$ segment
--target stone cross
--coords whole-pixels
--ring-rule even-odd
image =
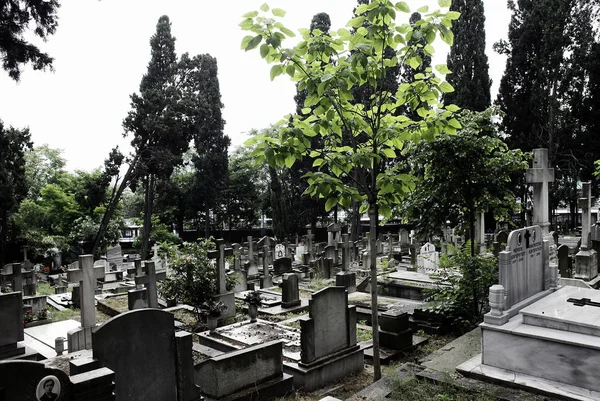
[[[312,232],[309,228],[307,231],[307,245],[310,256],[310,261],[314,260],[315,258],[313,243],[312,244],[313,236]]]
[[[146,273],[141,275],[136,275],[135,280],[136,286],[145,285],[147,290],[148,296],[148,308],[158,308],[157,281],[162,281],[166,279],[166,271],[164,270],[156,273],[155,265],[155,261],[145,261]]]
[[[233,247],[234,262],[233,267],[234,271],[238,271],[238,273],[241,269],[240,256],[241,258],[241,248],[240,244],[234,242]]]
[[[253,246],[253,238],[252,236],[248,236],[247,238],[248,244],[248,261],[252,264],[254,263]]]
[[[390,233],[388,233],[388,258],[389,260],[393,259],[394,252],[393,251],[393,235]]]
[[[544,238],[549,235],[549,198],[548,194],[549,188],[549,184],[554,181],[554,168],[549,168],[548,153],[548,149],[533,149],[534,157],[533,168],[528,169],[526,173],[526,182],[533,185],[533,225],[540,225],[542,232]]]
[[[158,244],[154,244],[152,248],[153,254],[152,259],[157,259],[159,258],[158,254],[160,247]]]
[[[581,247],[583,250],[587,250],[591,249],[591,245],[589,240],[591,228],[591,213],[592,205],[595,200],[591,195],[591,182],[584,182],[582,188],[582,198],[578,198],[578,205],[582,211],[582,224],[581,243]]]
[[[347,271],[349,270],[350,258],[350,247],[349,234],[342,234],[343,241],[342,258],[342,271]]]
[[[69,282],[74,283],[79,282],[81,291],[80,295],[81,313],[81,327],[86,328],[96,326],[95,294],[95,290],[97,285],[97,279],[104,278],[105,272],[103,267],[94,267],[94,260],[93,255],[79,255],[79,269],[67,269],[67,278]]]
[[[217,242],[218,250],[213,250],[208,252],[208,257],[212,259],[216,259],[217,269],[218,267],[217,282],[217,288],[219,294],[224,294],[227,292],[226,285],[225,257],[233,255],[233,248],[225,248],[224,241],[218,240]],[[251,249],[251,245],[249,245],[249,249]],[[250,240],[248,244],[251,244]],[[251,240],[251,237],[248,238]]]
[[[23,260],[26,261],[28,260],[28,246],[25,245],[21,247],[23,254]]]

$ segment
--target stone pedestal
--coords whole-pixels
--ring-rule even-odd
[[[356,291],[356,276],[355,272],[343,271],[336,274],[336,286],[340,286],[346,288],[349,294]]]
[[[265,275],[267,276],[261,276],[260,279],[260,287],[263,288],[269,288],[273,287],[273,280],[271,276],[269,275]]]
[[[587,281],[594,279],[598,274],[598,268],[597,253],[592,249],[587,250],[582,250],[578,252],[575,256],[576,267],[575,276],[576,279],[581,279]]]
[[[78,351],[85,349],[92,349],[92,331],[93,327],[80,327],[75,329],[71,330],[67,333],[68,347],[68,352],[70,353]]]

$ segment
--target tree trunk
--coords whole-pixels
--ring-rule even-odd
[[[99,227],[98,231],[91,249],[91,254],[95,256],[110,221],[115,211],[123,192],[127,188],[132,177],[135,166],[139,157],[137,154],[132,161],[121,183],[113,197],[110,200],[108,204]]]
[[[377,284],[376,247],[376,233],[378,221],[378,209],[376,203],[372,203],[370,206],[370,234],[369,238],[370,258],[371,295],[372,323],[373,359],[374,377],[374,381],[378,381],[381,377],[380,354],[378,316],[378,296],[377,292],[378,288]]]
[[[204,236],[205,238],[209,238],[210,236],[210,210],[208,204],[205,204],[205,231]]]
[[[150,174],[148,178],[147,183],[145,190],[144,218],[142,239],[142,243],[141,256],[143,261],[149,259],[150,241],[150,237],[152,222],[151,223],[152,214],[153,210],[154,186],[155,179],[153,174]]]
[[[8,213],[6,209],[2,209],[2,215],[0,225],[0,267],[3,266],[6,260],[6,253],[8,238]]]

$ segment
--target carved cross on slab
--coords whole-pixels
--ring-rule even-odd
[[[570,298],[566,301],[572,303],[576,306],[583,306],[587,305],[596,307],[600,307],[600,302],[595,302],[588,298],[574,299],[576,298]]]

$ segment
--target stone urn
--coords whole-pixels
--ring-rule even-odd
[[[216,330],[218,323],[218,318],[219,317],[208,314],[206,319],[207,325],[208,328],[210,333],[213,334]]]
[[[250,304],[248,306],[248,310],[250,318],[250,322],[253,323],[257,321],[258,311],[258,305]]]

